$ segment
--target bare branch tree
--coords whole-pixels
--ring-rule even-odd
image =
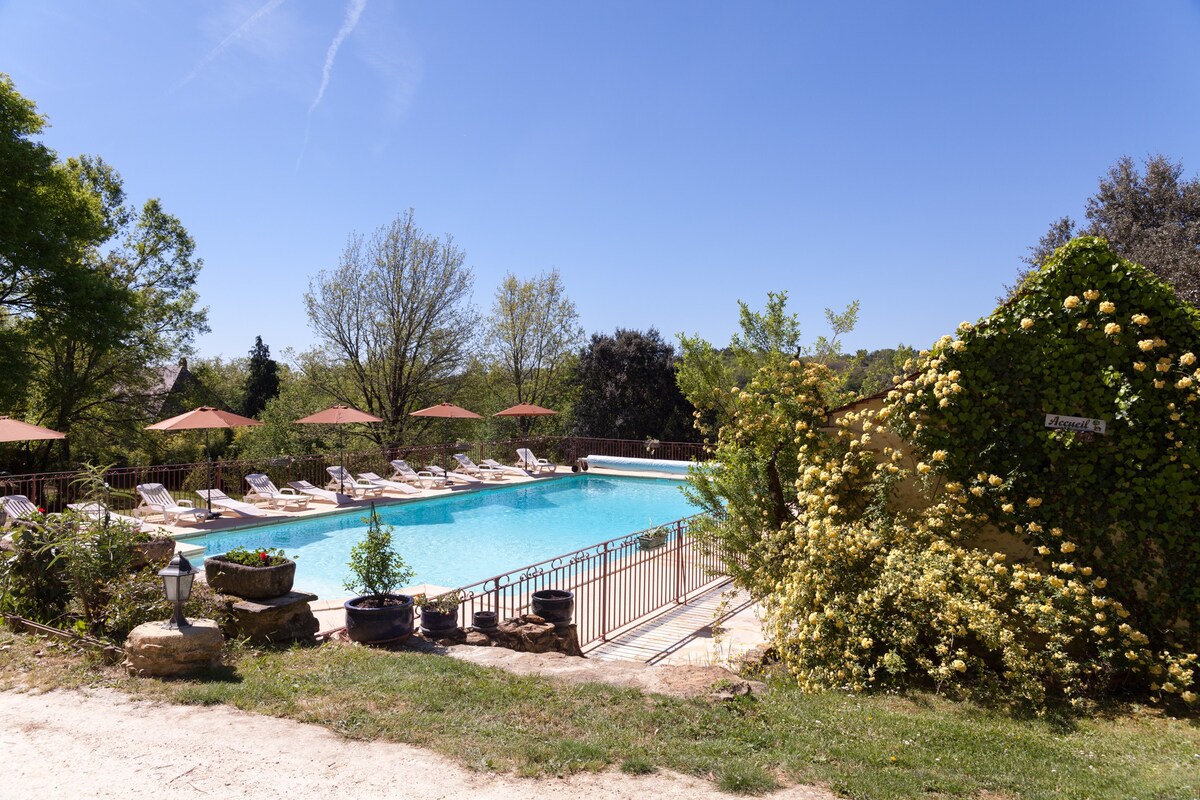
[[[448,235],[440,239],[417,229],[411,209],[367,238],[352,234],[335,270],[321,272],[312,280],[305,300],[311,328],[322,338],[321,346],[301,360],[306,375],[317,387],[343,402],[361,407],[385,420],[370,433],[381,446],[397,445],[416,421],[408,413],[448,397],[473,349],[478,316],[469,303],[473,281],[471,269],[464,267],[465,255]]]

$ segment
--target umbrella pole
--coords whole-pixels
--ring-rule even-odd
[[[211,499],[211,493],[213,489],[212,459],[209,444],[209,429],[205,428],[205,448],[207,464],[207,489],[206,493],[208,518],[213,517]]]
[[[343,426],[339,423],[338,425],[339,439],[339,447],[341,454],[341,469],[339,472],[339,492],[344,494],[344,478],[348,468],[344,465],[346,461],[345,457],[344,438]]]

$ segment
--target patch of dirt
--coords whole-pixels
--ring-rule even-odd
[[[566,800],[616,800],[651,797],[661,800],[699,800],[730,797],[700,779],[666,772],[636,777],[614,772],[575,775],[564,779],[529,779],[472,772],[445,757],[409,745],[345,740],[321,727],[243,712],[224,706],[199,707],[142,702],[111,690],[63,691],[41,694],[0,692],[0,744],[5,774],[0,786],[0,799],[42,797],[128,798],[132,797],[279,800],[376,800],[383,797],[428,800],[465,797],[498,800],[552,796]],[[818,787],[794,786],[770,795],[781,800],[835,800],[835,796]]]

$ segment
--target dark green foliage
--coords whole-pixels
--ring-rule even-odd
[[[1133,160],[1127,156],[1121,157],[1100,181],[1097,192],[1087,200],[1086,213],[1088,223],[1080,229],[1068,216],[1057,220],[1025,260],[1034,270],[1044,263],[1056,249],[1078,235],[1103,236],[1117,254],[1144,266],[1172,286],[1181,298],[1194,305],[1200,304],[1200,177],[1183,179],[1183,163],[1173,163],[1160,154],[1146,159],[1144,175],[1140,173]]]
[[[574,408],[577,435],[624,439],[642,439],[650,437],[666,441],[693,441],[697,437],[692,425],[693,408],[684,397],[675,381],[675,349],[663,340],[654,328],[645,333],[619,328],[614,335],[593,334],[590,345],[582,351],[576,365],[574,379],[580,392]]]
[[[248,372],[245,382],[242,415],[257,418],[269,401],[279,395],[280,383],[278,362],[270,358],[269,348],[262,341],[261,336],[256,336],[255,344],[249,353]]]
[[[0,563],[0,610],[47,624],[55,623],[65,613],[70,596],[64,561],[51,531],[44,527],[21,526],[13,530],[12,551],[1,551],[3,559]]]
[[[1066,552],[1107,580],[1107,591],[1134,613],[1129,622],[1151,636],[1151,645],[1194,652],[1200,637],[1200,541],[1196,510],[1200,505],[1200,395],[1200,313],[1145,268],[1118,257],[1102,240],[1083,236],[1064,247],[1021,285],[1016,296],[972,329],[961,331],[961,343],[942,343],[934,352],[935,370],[894,394],[907,398],[895,416],[923,452],[945,451],[935,469],[970,487],[980,473],[999,476],[1012,510],[1006,513],[990,494],[978,499],[976,511],[1026,527],[1027,540],[1056,562]],[[1104,435],[1046,428],[1047,413],[1105,420],[1108,429]],[[1076,543],[1077,551],[1061,550],[1064,542]]]

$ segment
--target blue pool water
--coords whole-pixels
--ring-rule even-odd
[[[697,513],[681,492],[679,480],[580,475],[451,495],[401,504],[377,506],[382,522],[394,526],[393,545],[416,573],[413,582],[452,587],[461,586],[583,547]],[[343,585],[350,548],[366,535],[365,508],[348,512],[248,529],[181,539],[190,544],[205,546],[205,555],[219,554],[233,548],[281,548],[297,560],[296,590],[312,592],[325,600],[349,596]]]

